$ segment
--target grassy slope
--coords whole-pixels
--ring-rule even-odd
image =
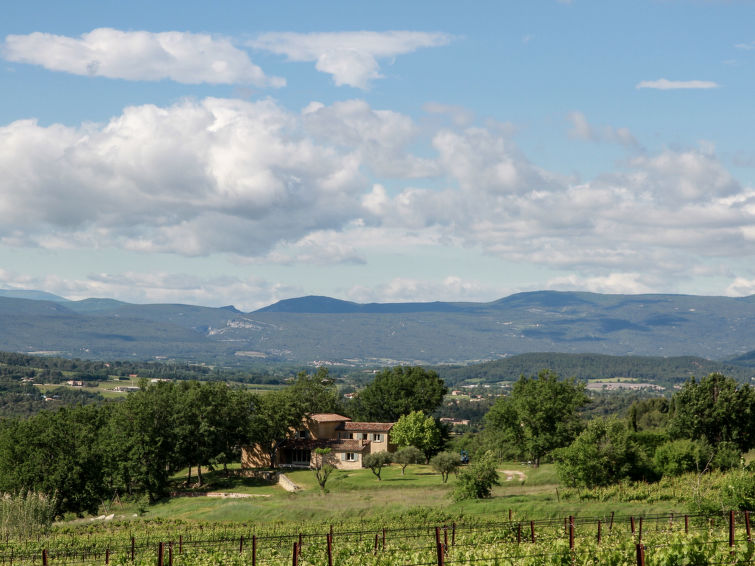
[[[495,489],[493,498],[477,501],[453,502],[449,496],[455,482],[453,475],[444,486],[439,476],[427,466],[409,466],[404,477],[398,465],[383,469],[382,481],[378,481],[369,470],[335,471],[328,481],[329,494],[320,494],[311,470],[293,471],[286,475],[304,489],[296,494],[285,492],[282,488],[248,480],[235,479],[217,486],[216,490],[256,494],[266,496],[233,500],[202,497],[176,498],[149,508],[144,518],[161,518],[215,521],[237,521],[262,523],[281,522],[294,523],[314,521],[328,523],[357,522],[361,520],[378,520],[410,514],[418,515],[427,514],[452,518],[471,517],[482,519],[508,518],[508,509],[518,518],[560,517],[571,514],[584,516],[607,515],[612,511],[622,514],[644,514],[680,510],[669,501],[655,504],[631,503],[558,501],[558,480],[553,466],[545,465],[536,470],[511,464],[500,469],[524,471],[528,478],[523,482],[516,479],[504,481]]]

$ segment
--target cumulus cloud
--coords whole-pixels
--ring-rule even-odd
[[[640,294],[656,292],[665,288],[658,279],[649,284],[648,280],[654,278],[646,274],[636,273],[610,273],[609,275],[584,278],[574,274],[567,276],[554,278],[548,281],[545,288],[566,291],[587,291],[597,293],[620,294]]]
[[[379,60],[410,53],[420,48],[441,46],[449,43],[453,39],[449,34],[434,32],[398,31],[374,32],[370,31],[311,33],[276,32],[266,33],[249,42],[249,46],[286,56],[290,61],[301,62],[315,62],[317,70],[332,75],[335,84],[339,86],[346,85],[363,89],[367,88],[371,80],[381,78]]]
[[[425,131],[403,114],[372,108],[362,101],[345,101],[326,106],[317,102],[294,114],[270,100],[251,102],[210,98],[162,107],[147,105],[128,108],[105,124],[41,126],[30,119],[0,127],[0,240],[5,245],[42,247],[47,249],[105,247],[196,256],[227,252],[256,263],[298,264],[361,263],[392,250],[464,247],[512,262],[575,273],[574,283],[598,290],[666,289],[714,259],[755,256],[755,190],[738,182],[721,162],[713,147],[666,149],[634,155],[604,174],[582,181],[544,169],[531,162],[504,127],[440,127]],[[607,136],[584,120],[574,122],[584,135]],[[411,284],[405,294],[388,287],[377,290],[388,298],[410,297]],[[478,292],[461,282],[445,297]],[[570,279],[553,281],[565,287]],[[421,146],[421,157],[411,151]]]
[[[678,89],[709,89],[718,88],[720,85],[713,81],[697,80],[681,81],[662,78],[657,80],[648,80],[639,82],[636,86],[637,89],[677,90]]]
[[[25,35],[8,35],[2,47],[2,56],[9,61],[38,65],[50,70],[88,76],[99,76],[118,79],[154,81],[166,79],[188,84],[210,83],[215,84],[247,84],[279,87],[285,84],[284,78],[266,76],[262,69],[251,62],[247,53],[233,45],[229,39],[209,35],[175,31],[156,33],[144,31],[124,31],[108,28],[98,28],[77,38],[38,32]]]
[[[595,288],[637,290],[663,287],[656,282],[688,277],[704,257],[741,257],[755,254],[755,191],[742,186],[727,172],[711,148],[669,150],[627,160],[622,170],[610,172],[582,183],[544,171],[528,161],[510,140],[486,130],[472,128],[462,131],[440,131],[434,139],[440,165],[444,168],[450,185],[441,191],[408,187],[393,196],[378,183],[363,198],[363,206],[382,219],[383,225],[418,230],[436,229],[437,243],[473,246],[502,259],[580,273],[580,278]],[[643,279],[627,277],[642,272]]]
[[[200,255],[218,252],[231,252],[247,256],[264,254],[280,241],[295,241],[316,230],[337,229],[360,214],[360,189],[364,182],[357,156],[316,142],[301,133],[300,120],[271,101],[250,102],[209,98],[199,102],[187,101],[165,108],[148,105],[129,108],[105,125],[85,125],[77,128],[55,125],[44,127],[31,120],[18,121],[0,128],[0,169],[6,173],[0,179],[0,241],[10,244],[58,247],[110,245],[132,250]]]
[[[450,275],[440,280],[396,277],[386,282],[377,284],[371,287],[365,286],[354,286],[346,291],[346,295],[349,300],[362,303],[380,302],[463,301],[490,301],[511,294],[514,290],[508,288],[488,286],[475,280],[465,279],[456,275]]]
[[[614,128],[611,126],[595,127],[590,124],[584,114],[575,110],[568,115],[568,119],[572,124],[572,129],[568,132],[571,138],[584,140],[599,143],[603,142],[616,143],[627,147],[638,148],[639,144],[635,138],[627,128]]]
[[[738,277],[726,288],[726,295],[731,296],[739,296],[737,297],[755,295],[755,279],[749,279],[742,277]]]
[[[406,178],[427,177],[438,173],[438,169],[433,160],[416,157],[406,147],[418,138],[419,131],[412,119],[405,115],[393,111],[372,109],[367,102],[360,100],[350,100],[333,103],[330,107],[319,103],[311,103],[303,110],[302,119],[305,130],[315,138],[345,149],[349,148],[355,151],[361,161],[369,165],[376,175],[389,177]]]

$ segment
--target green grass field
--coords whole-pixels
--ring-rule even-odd
[[[536,469],[511,463],[499,466],[501,485],[496,487],[490,499],[454,502],[450,495],[456,480],[452,474],[445,485],[439,475],[426,465],[410,465],[403,476],[399,466],[393,465],[383,469],[381,482],[367,469],[349,471],[335,470],[327,482],[328,493],[321,493],[311,470],[287,471],[286,476],[303,489],[295,493],[289,493],[279,486],[267,482],[238,477],[224,478],[221,472],[207,473],[205,490],[255,495],[250,498],[176,497],[147,508],[142,517],[151,518],[260,523],[280,522],[293,523],[310,522],[339,523],[345,521],[390,521],[397,517],[412,515],[454,519],[473,517],[478,519],[508,517],[509,510],[518,518],[607,515],[613,511],[624,514],[656,513],[678,511],[683,507],[675,500],[661,500],[651,503],[618,501],[578,500],[574,493],[566,499],[553,465],[547,464]],[[178,484],[186,478],[183,472],[173,477]]]
[[[68,385],[65,382],[57,384],[35,384],[35,387],[42,393],[60,387],[64,387],[70,389],[81,390],[93,393],[98,393],[107,399],[116,399],[123,398],[129,393],[112,390],[117,387],[138,386],[139,378],[121,379],[117,377],[112,377],[109,381],[98,382],[97,387],[76,387]],[[261,394],[270,391],[282,388],[282,385],[268,384],[247,384],[235,382],[228,382],[232,386],[245,388],[255,393]]]

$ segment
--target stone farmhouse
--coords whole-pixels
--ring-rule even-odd
[[[391,443],[389,436],[394,423],[353,422],[350,418],[333,413],[320,413],[308,415],[297,430],[292,429],[288,437],[279,446],[276,455],[276,466],[285,467],[309,468],[317,466],[315,448],[330,448],[331,452],[325,458],[324,463],[329,463],[339,469],[357,469],[362,467],[364,455],[385,451],[392,452],[396,451],[396,445]],[[242,447],[242,468],[257,468],[269,466],[269,458],[260,445]]]

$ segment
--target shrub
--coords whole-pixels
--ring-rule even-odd
[[[24,494],[11,495],[7,494],[0,498],[0,533],[8,536],[29,537],[47,532],[52,524],[55,514],[56,503],[54,499],[48,497],[43,494],[30,491]]]
[[[742,463],[738,470],[721,473],[714,472],[714,481],[695,490],[689,504],[689,508],[692,513],[707,514],[725,512],[729,510],[743,510],[755,508],[755,469]]]
[[[656,469],[662,475],[677,476],[687,472],[701,472],[706,469],[712,457],[712,448],[706,443],[701,441],[685,439],[666,442],[657,448],[653,458]]]
[[[742,457],[741,451],[736,444],[729,442],[721,442],[716,446],[716,450],[712,462],[714,468],[721,470],[727,470],[735,468],[739,465]]]
[[[464,468],[459,472],[457,482],[454,490],[452,494],[453,498],[458,501],[469,499],[478,499],[490,497],[492,490],[492,486],[501,484],[496,469],[496,462],[492,452],[487,452],[479,459]]]
[[[632,435],[622,420],[597,418],[590,422],[585,430],[567,447],[557,451],[558,473],[564,483],[568,486],[578,486],[589,487],[604,486],[626,478],[639,479],[647,474],[644,453],[633,440]]]

